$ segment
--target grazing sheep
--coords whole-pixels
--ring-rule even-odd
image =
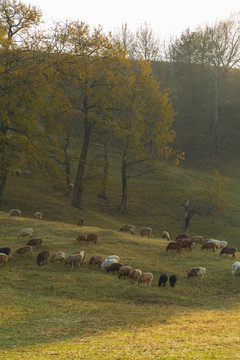
[[[183,239],[179,242],[181,245],[182,249],[185,249],[185,251],[188,250],[188,251],[192,251],[192,247],[194,243],[190,240],[188,239]]]
[[[147,235],[149,239],[151,234],[152,236],[152,229],[149,227],[142,227],[140,230],[140,234],[142,237],[146,235],[146,237]]]
[[[129,278],[137,282],[139,277],[142,275],[142,271],[139,269],[133,269],[130,273]]]
[[[220,249],[220,241],[215,239],[207,239],[206,242],[213,243],[217,244],[216,245],[216,248],[219,249]]]
[[[167,231],[163,231],[162,236],[162,238],[168,241],[170,241],[170,236],[168,232]]]
[[[22,247],[16,250],[15,253],[16,254],[25,256],[25,255],[29,254],[33,255],[32,250],[32,246],[24,246],[26,247]]]
[[[41,247],[42,243],[42,238],[38,237],[36,238],[31,238],[26,245],[26,246],[30,245],[31,246],[37,246],[38,248]]]
[[[116,255],[111,255],[107,257],[106,256],[105,260],[112,259],[118,260],[116,261],[119,262],[120,261],[120,257]]]
[[[193,277],[197,277],[203,279],[206,273],[206,269],[202,267],[196,267],[192,269],[191,269],[188,274],[187,277],[188,278]]]
[[[113,258],[106,258],[101,265],[102,272],[103,271],[105,271],[106,272],[108,267],[113,263],[118,263],[119,261],[117,259]]]
[[[120,231],[123,232],[130,232],[132,236],[133,234],[134,236],[135,226],[133,225],[128,225],[126,224],[120,228]]]
[[[78,220],[77,226],[78,225],[79,226],[83,226],[85,223],[85,218],[84,217],[80,217]]]
[[[99,236],[97,233],[91,233],[87,235],[87,244],[90,242],[96,244]]]
[[[116,270],[117,273],[119,270],[123,265],[124,264],[117,262],[119,263],[113,263],[107,268],[106,272],[109,273],[107,272],[112,272],[113,276]]]
[[[131,271],[132,271],[132,267],[130,266],[124,266],[120,267],[120,268],[118,272],[118,277],[119,279],[122,278],[124,279],[129,278]]]
[[[182,247],[180,242],[171,242],[167,245],[166,250],[166,251],[171,250],[178,250],[176,251],[180,252]]]
[[[209,250],[215,252],[215,249],[217,249],[217,244],[214,242],[206,242],[202,245],[201,250],[207,249],[207,251]]]
[[[233,276],[237,276],[240,275],[240,262],[235,262],[232,266],[232,274]]]
[[[8,255],[4,253],[0,253],[0,263],[2,263],[6,266],[8,259]]]
[[[77,251],[73,253],[73,255],[78,254],[80,254],[82,257],[82,262],[85,262],[86,258],[86,254],[84,250],[80,251]]]
[[[47,264],[47,260],[49,256],[49,251],[43,251],[37,255],[37,264],[40,266],[42,262],[44,265],[44,261],[46,265]]]
[[[90,266],[88,267],[95,267],[97,265],[99,269],[101,267],[102,261],[102,257],[98,255],[94,256],[92,256],[89,261],[88,265]]]
[[[27,236],[32,237],[33,233],[33,229],[29,228],[25,228],[27,229],[21,229],[18,234],[17,236],[19,237],[23,237],[22,238]]]
[[[0,248],[0,253],[3,253],[9,256],[10,259],[11,255],[11,248],[7,247],[2,247],[4,248]]]
[[[196,244],[196,243],[201,244],[205,243],[204,242],[204,237],[202,236],[195,236],[191,238],[191,241]]]
[[[37,219],[42,219],[42,213],[38,211],[39,212],[35,212],[34,214],[34,218]]]
[[[78,241],[80,243],[87,242],[87,240],[86,235],[82,234],[79,234],[76,239],[76,241]]]
[[[153,279],[153,274],[150,272],[143,272],[139,278],[138,279],[138,285],[142,283],[146,284],[145,285],[146,287],[147,283],[150,287]]]
[[[162,274],[161,276],[160,274],[158,285],[160,287],[165,287],[167,282],[168,278],[166,274]]]
[[[52,256],[50,262],[52,263],[56,263],[54,262],[60,261],[62,263],[65,259],[65,252],[58,252],[56,253]]]
[[[174,287],[177,281],[177,276],[175,275],[170,275],[169,280],[171,288],[172,287]]]
[[[228,242],[226,241],[220,241],[220,247],[221,249],[227,246],[228,244]]]
[[[74,255],[70,255],[65,261],[65,263],[73,268],[74,264],[75,265],[81,266],[80,265],[82,261],[82,255],[80,254],[72,254]]]
[[[67,188],[69,191],[74,190],[74,184],[73,183],[69,183],[67,186]]]
[[[225,247],[221,250],[220,255],[221,256],[225,254],[226,255],[232,255],[232,258],[235,258],[235,254],[237,250],[236,248],[229,247]]]
[[[176,241],[180,240],[181,241],[183,239],[190,239],[189,235],[187,234],[180,234],[176,237]]]
[[[12,209],[9,213],[8,217],[17,217],[19,220],[19,218],[21,215],[21,211],[18,209]]]

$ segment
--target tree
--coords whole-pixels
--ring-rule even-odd
[[[54,170],[54,166],[49,166],[50,161],[47,157],[47,145],[48,141],[55,143],[51,135],[53,129],[57,131],[57,125],[53,126],[58,109],[60,106],[57,102],[59,95],[59,89],[53,86],[54,72],[51,61],[47,58],[46,54],[31,48],[32,40],[31,29],[39,24],[41,17],[41,11],[31,6],[27,6],[20,2],[6,0],[0,2],[0,42],[0,135],[0,201],[6,185],[7,175],[10,170],[25,164],[30,161],[32,165],[37,165],[43,172],[43,168],[49,173]]]
[[[110,38],[102,33],[101,27],[95,29],[91,32],[89,26],[83,22],[75,21],[63,24],[59,24],[55,30],[55,42],[60,44],[56,47],[66,54],[64,69],[66,78],[68,82],[68,86],[65,92],[70,100],[74,111],[78,113],[79,124],[83,127],[83,134],[81,151],[78,166],[74,187],[72,206],[82,209],[82,200],[87,162],[91,137],[94,129],[103,121],[103,114],[107,112],[110,107],[109,101],[111,92],[114,84],[121,58],[124,59],[125,55],[116,43],[112,42]]]
[[[137,29],[134,44],[134,50],[135,58],[140,59],[142,58],[146,61],[160,60],[162,57],[161,53],[162,47],[159,38],[156,37],[150,25],[145,22],[143,25],[142,25]]]
[[[153,77],[150,63],[141,60],[130,64],[126,68],[121,79],[121,84],[118,88],[115,100],[115,110],[114,117],[111,121],[111,127],[119,147],[121,148],[121,158],[122,164],[121,168],[122,188],[122,197],[119,209],[122,214],[125,212],[127,201],[127,187],[128,179],[141,176],[149,172],[153,171],[155,162],[164,159],[172,154],[172,150],[169,145],[175,137],[175,132],[170,128],[174,119],[174,112],[167,93],[162,93],[159,89],[159,84]]]
[[[202,216],[208,216],[216,214],[221,208],[225,210],[228,206],[228,202],[226,199],[226,193],[227,187],[229,183],[229,178],[222,178],[217,170],[215,169],[213,177],[211,182],[203,182],[201,195],[199,200],[195,201],[190,201],[188,198],[183,205],[185,212],[185,216],[184,225],[182,231],[183,234],[186,234],[192,218],[195,214]]]

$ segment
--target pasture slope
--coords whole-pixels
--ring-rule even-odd
[[[33,248],[34,255],[23,258],[13,255],[5,267],[1,264],[0,329],[1,343],[0,360],[101,359],[238,359],[240,355],[240,334],[239,330],[240,316],[240,277],[232,277],[231,272],[232,258],[219,257],[219,250],[214,253],[201,251],[200,246],[195,244],[192,252],[166,252],[167,241],[158,236],[150,239],[139,237],[139,225],[134,236],[118,232],[122,219],[85,210],[86,225],[80,228],[76,225],[79,213],[73,209],[71,221],[42,219],[38,220],[24,214],[19,220],[8,218],[8,212],[0,211],[0,246],[11,246],[13,251],[27,243],[27,239],[16,238],[20,228],[31,227],[35,235],[43,238],[42,249]],[[152,287],[138,286],[127,280],[121,280],[115,275],[103,273],[100,269],[88,269],[87,262],[95,254],[104,257],[113,254],[119,255],[123,264],[154,273]],[[57,251],[65,251],[67,256],[77,250],[86,250],[87,264],[72,269],[63,264],[49,264],[40,266],[36,265],[36,256],[42,250],[49,250],[50,256]],[[99,242],[95,245],[80,244],[75,241],[80,232],[87,234],[94,231],[99,232]],[[164,288],[158,288],[158,278],[161,273],[178,275],[177,285],[172,289],[169,284]],[[187,279],[187,273],[193,266],[204,266],[207,270],[205,280]],[[237,252],[236,260],[240,261],[240,256]]]

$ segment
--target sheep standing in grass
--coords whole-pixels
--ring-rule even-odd
[[[89,261],[88,265],[93,268],[97,265],[99,269],[101,267],[102,261],[102,256],[96,255],[97,256],[92,256]]]
[[[35,212],[34,214],[34,218],[37,219],[42,219],[42,213],[38,211],[39,212]]]
[[[212,239],[207,239],[206,242],[211,243],[215,243],[216,245],[216,249],[220,249],[220,240]]]
[[[228,244],[228,242],[223,240],[221,241],[220,242],[220,247],[221,249],[227,246]]]
[[[166,251],[173,250],[177,250],[179,252],[181,251],[182,247],[180,242],[172,242],[168,243],[168,244],[166,248]]]
[[[232,258],[235,258],[235,254],[237,250],[236,248],[228,247],[227,246],[225,247],[221,250],[220,255],[221,256],[225,254],[226,255],[232,255]]]
[[[235,262],[232,266],[232,275],[235,276],[239,276],[240,274],[240,262]]]
[[[131,235],[134,235],[135,227],[134,225],[130,225],[126,224],[120,228],[120,231],[123,232],[130,232]]]
[[[118,272],[118,277],[119,279],[122,278],[124,279],[129,278],[130,274],[132,270],[132,267],[130,266],[121,266]]]
[[[53,263],[60,261],[62,263],[64,260],[65,262],[65,252],[58,252],[54,254],[51,258],[50,262]]]
[[[195,236],[191,238],[191,241],[196,244],[203,244],[204,242],[204,237],[202,236]]]
[[[81,266],[80,265],[82,261],[82,255],[80,254],[72,254],[74,255],[70,255],[65,261],[65,263],[73,268],[74,264],[75,265]]]
[[[15,254],[19,255],[23,255],[24,256],[29,254],[33,255],[32,250],[32,246],[24,246],[26,247],[22,247],[16,250],[15,253]]]
[[[175,275],[170,275],[169,280],[171,288],[172,287],[174,287],[177,281],[177,276]]]
[[[158,285],[160,287],[165,287],[167,282],[168,278],[166,274],[162,274],[161,276],[160,274]]]
[[[20,237],[25,237],[29,236],[27,237],[32,237],[33,233],[33,229],[29,228],[25,228],[27,229],[21,229],[18,234],[17,236]]]
[[[76,239],[76,241],[79,241],[77,242],[82,243],[87,242],[87,240],[86,235],[82,234],[79,234]]]
[[[152,229],[149,227],[142,227],[140,230],[140,234],[143,238],[143,236],[148,236],[149,239],[152,234]]]
[[[98,240],[99,236],[97,233],[91,233],[87,235],[87,245],[88,243],[92,243],[96,244]]]
[[[117,263],[113,263],[107,268],[106,272],[109,273],[107,272],[112,272],[113,276],[116,270],[117,273],[118,271],[119,273],[119,269],[124,265],[122,263],[118,262]]]
[[[116,258],[112,258],[108,257],[110,258],[106,258],[101,265],[102,272],[103,271],[105,271],[106,272],[108,267],[113,263],[117,263],[119,262]]]
[[[203,267],[196,267],[192,269],[188,272],[187,278],[193,277],[193,278],[195,277],[203,279],[206,273],[206,269]]]
[[[47,264],[47,260],[49,256],[49,251],[43,251],[37,255],[37,265],[39,265],[40,267],[41,263],[45,264],[43,263]]]
[[[34,238],[30,239],[26,245],[26,246],[30,245],[28,246],[37,246],[38,248],[42,246],[42,238],[38,237],[36,238]]]
[[[85,223],[85,218],[84,217],[80,217],[78,220],[77,226],[78,225],[79,226],[83,226]]]
[[[133,269],[130,273],[129,278],[136,282],[137,282],[139,278],[142,274],[142,271],[139,269]]]
[[[141,276],[138,279],[138,285],[142,283],[145,284],[146,287],[147,283],[150,287],[153,279],[153,274],[150,272],[143,272]]]
[[[19,220],[19,218],[21,215],[21,211],[18,209],[12,209],[9,213],[8,217],[17,217]]]
[[[170,241],[170,236],[168,232],[167,231],[163,231],[162,236],[162,238],[168,241]]]
[[[206,242],[202,245],[201,250],[207,249],[208,252],[208,250],[211,251],[211,249],[214,253],[216,248],[217,250],[217,244],[214,242]]]
[[[0,248],[0,253],[3,253],[9,256],[10,259],[11,255],[11,248],[7,247],[2,247],[4,248]]]

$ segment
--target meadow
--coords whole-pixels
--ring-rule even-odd
[[[63,264],[50,264],[38,266],[35,261],[40,249],[33,248],[34,255],[23,258],[13,255],[6,267],[1,264],[0,329],[1,339],[0,360],[44,359],[230,359],[240,359],[239,323],[240,317],[240,278],[231,276],[231,265],[236,260],[219,256],[219,250],[214,253],[201,250],[200,245],[195,245],[192,252],[166,252],[167,241],[161,238],[161,231],[168,229],[173,240],[180,231],[183,220],[181,206],[177,207],[183,195],[183,189],[194,189],[197,172],[179,168],[171,171],[159,185],[151,179],[141,182],[142,195],[147,194],[147,182],[152,181],[152,191],[159,197],[147,209],[147,203],[130,204],[138,192],[136,184],[129,201],[129,212],[124,216],[117,215],[109,203],[102,203],[92,195],[88,197],[89,207],[79,211],[71,207],[69,199],[60,193],[56,194],[43,183],[30,178],[9,178],[6,196],[0,216],[0,246],[11,246],[13,251],[27,243],[27,239],[18,239],[17,234],[21,228],[32,227],[35,235],[43,238],[42,250],[49,249],[50,255],[58,251],[65,251],[67,256],[77,250],[86,250],[86,263],[72,269]],[[202,235],[228,241],[230,246],[237,246],[238,212],[233,199],[237,200],[238,183],[236,178],[229,191],[229,197],[233,200],[228,215],[220,215],[216,218],[194,218],[189,231],[189,235]],[[138,286],[129,280],[118,279],[117,275],[103,273],[101,269],[89,269],[87,263],[92,255],[106,256],[117,253],[123,263],[154,274],[152,287]],[[100,233],[97,245],[80,244],[75,240],[79,233],[87,234],[93,231]],[[161,273],[177,274],[178,280],[174,289],[169,284],[164,288],[158,288],[158,279]],[[193,266],[204,266],[207,270],[206,276],[202,281],[197,279],[187,279],[187,273]],[[150,239],[139,237],[139,226],[152,226],[155,237]],[[125,223],[132,223],[137,226],[135,235],[120,233],[119,228]],[[8,210],[14,207],[22,208],[22,217],[18,220],[8,217]],[[164,193],[164,185],[172,188],[171,203]],[[113,179],[108,192],[114,199],[117,195]],[[35,210],[43,211],[43,220],[37,220],[32,217]],[[76,225],[79,216],[86,217],[86,224],[81,228]],[[176,174],[181,175],[182,182],[173,182]],[[236,261],[240,261],[240,256],[237,252]],[[16,180],[19,184],[16,193]]]

